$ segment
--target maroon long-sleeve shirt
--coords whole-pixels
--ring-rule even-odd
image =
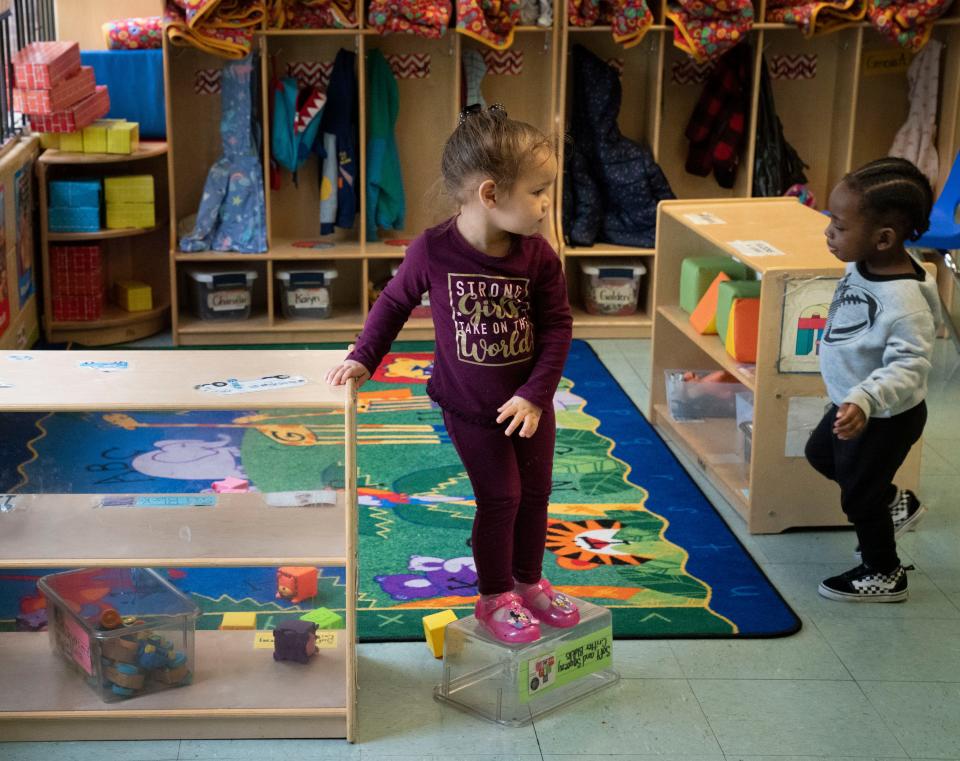
[[[539,235],[516,237],[506,257],[492,257],[472,246],[458,230],[455,217],[419,235],[408,247],[402,265],[377,299],[349,358],[361,363],[373,374],[423,293],[429,292],[436,342],[434,369],[426,391],[444,409],[474,423],[496,425],[497,409],[516,394],[544,410],[551,405],[572,339],[572,320],[560,260],[550,245]]]

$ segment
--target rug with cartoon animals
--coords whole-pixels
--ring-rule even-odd
[[[555,402],[558,431],[544,572],[557,589],[612,609],[616,637],[688,637],[781,636],[799,629],[799,620],[586,343],[575,340]],[[444,430],[440,412],[424,393],[432,365],[431,343],[399,344],[361,391],[358,424],[360,571],[357,625],[362,641],[421,639],[423,615],[450,607],[463,617],[473,610],[477,579],[469,542],[474,506],[470,484]],[[194,493],[210,491],[213,482],[231,476],[248,479],[254,488],[265,492],[312,489],[342,481],[342,454],[333,425],[306,412],[239,409],[232,412],[208,412],[3,416],[0,449],[0,492]],[[317,607],[344,610],[342,570],[318,569],[317,594],[299,602],[277,597],[276,568],[180,569],[167,569],[166,574],[202,608],[199,628],[217,628],[225,611],[256,612],[258,628],[271,628],[278,620]],[[11,629],[36,602],[36,579],[46,571],[0,571],[0,629]],[[303,432],[294,446],[288,434],[294,428]]]

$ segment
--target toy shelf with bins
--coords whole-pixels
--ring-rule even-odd
[[[166,351],[136,351],[129,371],[105,374],[82,368],[80,362],[118,360],[118,352],[31,352],[31,361],[5,362],[5,377],[16,393],[0,399],[3,412],[113,412],[237,409],[238,396],[199,392],[198,385],[228,377],[252,378],[283,373],[307,379],[305,385],[244,395],[244,403],[271,409],[322,410],[335,422],[342,413],[344,484],[336,489],[336,505],[270,508],[260,492],[220,494],[213,507],[139,508],[102,508],[99,494],[17,494],[13,508],[0,514],[0,569],[97,566],[192,567],[296,565],[345,568],[345,629],[338,631],[335,648],[321,650],[309,665],[286,669],[273,661],[271,649],[254,649],[254,631],[197,631],[196,636],[196,674],[188,687],[147,694],[116,703],[105,703],[50,650],[47,633],[18,632],[0,633],[0,736],[7,740],[313,737],[342,737],[353,741],[355,728],[356,474],[356,386],[333,388],[323,381],[324,372],[342,359],[342,351],[241,350],[224,352],[184,351],[173,361]],[[46,381],[57,377],[56,388]]]
[[[97,154],[64,152],[54,149],[44,150],[37,162],[39,192],[41,253],[43,268],[44,325],[47,342],[72,342],[92,346],[135,340],[159,332],[167,325],[170,302],[169,278],[167,272],[167,206],[168,200],[166,142],[143,142],[133,154]],[[147,173],[154,177],[157,225],[149,228],[102,229],[98,231],[57,233],[49,231],[48,184],[51,180],[96,178]],[[55,320],[53,316],[49,245],[69,243],[80,245],[100,244],[107,287],[107,302],[99,320]],[[148,310],[128,312],[112,303],[112,283],[122,280],[139,280],[151,286],[154,307]]]
[[[819,372],[791,373],[780,371],[782,321],[788,283],[823,278],[840,278],[844,268],[827,250],[823,234],[825,217],[791,199],[732,199],[709,202],[667,201],[659,206],[656,277],[653,289],[654,312],[650,418],[660,432],[689,457],[741,515],[751,533],[773,533],[796,527],[848,525],[840,509],[838,488],[813,470],[799,451],[788,450],[788,439],[798,424],[790,420],[792,409],[811,402],[816,410],[826,394]],[[759,337],[756,365],[741,364],[728,354],[718,336],[697,334],[679,305],[681,262],[689,256],[732,255],[754,270],[761,279]],[[686,421],[674,420],[668,402],[665,370],[726,370],[754,395],[751,461],[744,460],[742,440],[733,417]],[[916,444],[896,479],[903,488],[914,488],[919,478],[920,443]],[[731,242],[763,240],[783,255],[744,256]],[[711,213],[723,223],[698,225],[689,215]]]

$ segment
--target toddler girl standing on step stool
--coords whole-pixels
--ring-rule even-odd
[[[807,442],[806,457],[816,470],[840,485],[841,507],[856,530],[862,562],[858,567],[820,583],[819,594],[831,599],[856,602],[897,602],[907,599],[907,579],[896,550],[896,537],[918,521],[924,511],[913,492],[896,488],[892,480],[924,428],[927,415],[925,400],[940,300],[935,282],[906,251],[905,242],[919,238],[927,229],[934,194],[926,177],[910,161],[887,157],[873,162],[847,175],[829,195],[830,221],[825,232],[828,248],[847,268],[835,291],[820,349],[821,371],[832,405]]]
[[[444,184],[461,209],[456,216],[422,233],[408,246],[402,265],[375,302],[353,351],[326,378],[336,386],[355,376],[362,385],[376,369],[423,293],[429,292],[436,337],[434,370],[426,391],[441,408],[446,428],[470,479],[477,504],[471,539],[481,593],[474,610],[478,621],[494,637],[506,643],[528,643],[540,638],[540,621],[555,627],[570,627],[579,623],[580,613],[571,599],[554,591],[541,573],[545,542],[555,440],[554,396],[571,342],[572,322],[565,281],[557,254],[537,231],[552,206],[549,191],[558,172],[555,143],[530,125],[510,119],[497,104],[487,110],[467,109],[444,148],[441,165]]]

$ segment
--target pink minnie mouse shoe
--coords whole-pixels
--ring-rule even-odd
[[[571,599],[562,593],[554,591],[549,581],[543,578],[538,583],[529,585],[518,583],[517,588],[524,605],[545,623],[551,626],[559,628],[569,628],[577,625],[580,620],[580,613],[578,608]]]
[[[529,643],[538,640],[541,636],[539,623],[523,605],[520,596],[514,592],[506,592],[485,600],[482,596],[476,601],[475,612],[476,618],[486,630],[499,640],[511,644]],[[501,609],[506,609],[506,615],[494,616]]]

